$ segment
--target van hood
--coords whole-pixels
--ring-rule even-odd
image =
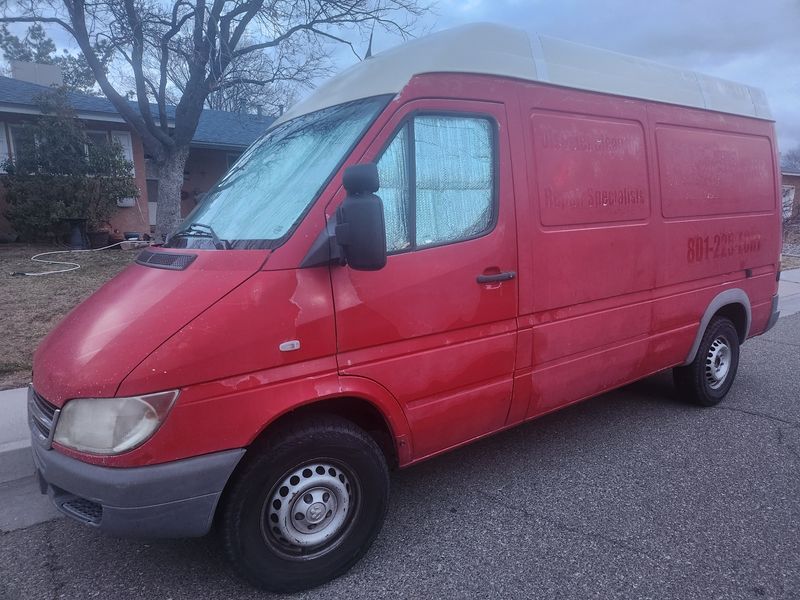
[[[108,282],[66,316],[61,322],[42,342],[34,355],[33,368],[33,384],[38,393],[50,403],[60,407],[67,400],[79,397],[113,397],[123,379],[150,354],[182,327],[260,269],[269,254],[264,250],[243,250],[231,251],[210,250],[183,252],[190,264],[183,270],[163,268],[164,261],[152,260],[150,266],[134,263]],[[155,249],[145,251],[148,257],[176,253]]]

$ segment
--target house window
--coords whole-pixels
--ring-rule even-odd
[[[4,166],[5,162],[10,156],[10,150],[9,148],[6,130],[6,126],[4,122],[0,122],[0,173],[5,172]]]
[[[11,154],[15,161],[19,159],[27,151],[29,151],[35,147],[35,142],[31,130],[22,125],[9,125],[10,141],[9,147]]]
[[[111,139],[122,147],[124,158],[134,165],[134,160],[131,135],[129,132],[115,131],[111,133]],[[132,169],[132,174],[135,173],[135,165]]]
[[[99,149],[108,147],[109,143],[109,134],[105,131],[92,131],[90,130],[85,132],[87,139],[87,143],[84,148],[84,152],[88,158],[89,152],[90,146]]]
[[[159,183],[157,179],[147,179],[146,184],[148,203],[148,209],[149,225],[153,228],[156,224],[157,204]]]
[[[112,141],[117,143],[122,147],[123,155],[131,164],[131,175],[135,175],[135,167],[132,144],[131,134],[129,132],[115,131],[111,131],[111,137]],[[131,207],[136,206],[136,198],[131,197],[119,199],[116,204],[120,207]]]
[[[97,146],[102,146],[108,144],[109,140],[108,133],[104,131],[87,131],[86,135],[90,143]]]

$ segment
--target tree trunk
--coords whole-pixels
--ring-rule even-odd
[[[158,164],[159,179],[156,218],[156,241],[164,241],[168,235],[174,232],[182,221],[181,210],[181,191],[184,181],[184,170],[189,151],[188,147],[174,149],[167,154],[164,160]]]

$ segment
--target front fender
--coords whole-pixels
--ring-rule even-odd
[[[128,467],[162,463],[231,449],[247,447],[266,429],[280,417],[298,408],[329,399],[351,397],[368,401],[383,415],[392,435],[400,467],[410,462],[412,454],[408,422],[397,400],[383,387],[372,380],[356,376],[339,376],[334,355],[183,388],[176,404],[163,424],[152,438],[140,447],[122,455],[105,457],[79,454],[60,448],[66,454],[75,454],[83,461],[111,466]]]

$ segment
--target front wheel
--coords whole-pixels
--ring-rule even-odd
[[[685,366],[674,368],[673,375],[676,386],[681,396],[694,403],[704,406],[713,406],[721,402],[731,388],[737,372],[739,359],[739,341],[738,334],[732,322],[725,317],[715,317],[710,322],[704,334],[693,362]]]
[[[259,587],[274,592],[292,592],[315,587],[344,573],[362,557],[380,531],[387,509],[389,486],[388,469],[382,452],[370,436],[350,422],[335,416],[319,415],[275,432],[274,437],[250,457],[235,478],[223,504],[220,524],[226,553],[239,573]]]

